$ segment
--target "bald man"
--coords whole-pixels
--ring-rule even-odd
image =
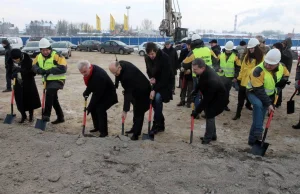
[[[115,61],[109,64],[109,68],[110,72],[116,77],[116,81],[115,85],[117,86],[119,81],[124,89],[124,100],[122,116],[126,119],[127,113],[130,109],[130,102],[133,106],[133,125],[131,130],[124,132],[127,134],[133,134],[130,140],[138,140],[142,130],[145,112],[149,110],[150,101],[149,97],[151,90],[151,86],[149,81],[147,78],[136,66],[129,62],[120,60],[122,61]]]

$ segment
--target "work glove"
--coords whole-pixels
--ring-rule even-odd
[[[191,70],[189,68],[186,72],[186,74],[190,74],[191,72]]]
[[[180,69],[181,72],[184,72],[185,70],[182,66]]]
[[[199,115],[198,114],[194,109],[191,114],[191,117],[195,118]]]
[[[84,98],[89,96],[88,92],[86,90],[83,92],[83,96]]]
[[[299,91],[300,87],[300,80],[296,80],[295,83],[295,89],[298,89]]]

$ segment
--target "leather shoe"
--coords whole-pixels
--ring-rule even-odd
[[[99,137],[101,138],[103,138],[109,135],[107,134],[100,134]]]
[[[135,141],[138,140],[139,136],[137,135],[133,135],[131,138],[131,140]]]
[[[89,131],[92,133],[97,132],[100,130],[94,129]]]
[[[211,142],[208,140],[202,140],[202,142],[200,143],[205,144],[209,144]]]
[[[48,116],[43,116],[42,119],[44,122],[49,122],[50,121],[50,117]]]
[[[212,137],[211,141],[216,141],[217,139],[216,135],[215,137]],[[200,140],[204,141],[204,137],[200,137]],[[206,139],[206,141],[207,141],[207,140]]]
[[[225,107],[224,109],[225,111],[229,111],[231,110],[227,107]]]
[[[57,119],[54,121],[50,123],[55,124],[57,124],[65,122],[65,120],[63,119]]]
[[[129,134],[134,133],[134,130],[132,129],[128,131],[125,131],[126,134]]]

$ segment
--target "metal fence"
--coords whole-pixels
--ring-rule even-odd
[[[129,45],[139,45],[143,43],[144,42],[164,42],[168,40],[170,40],[170,38],[166,37],[167,38],[159,37],[98,37],[92,36],[88,37],[84,36],[85,37],[50,37],[55,41],[69,41],[77,45],[82,42],[86,40],[98,40],[96,41],[104,42],[110,40],[119,40]],[[219,42],[217,43],[221,46],[224,46],[227,41],[233,41],[235,46],[239,45],[240,41],[245,40],[243,41],[248,42],[249,39],[243,39],[237,38],[233,39],[233,38],[228,39],[224,38],[220,38],[216,40]],[[277,42],[280,42],[284,40],[282,39],[266,39],[266,43],[267,45],[271,45]],[[300,40],[292,40],[293,46],[300,46]],[[29,37],[21,37],[23,41],[24,45],[29,38]],[[209,42],[212,38],[203,38],[202,40],[205,42]]]

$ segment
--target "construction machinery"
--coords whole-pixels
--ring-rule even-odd
[[[181,25],[181,20],[182,16],[180,12],[179,3],[178,5],[178,0],[176,0],[177,2],[178,11],[177,13],[176,6],[172,4],[173,2],[174,4],[175,0],[164,0],[164,18],[161,22],[160,26],[159,27],[160,35],[162,36],[173,37],[173,41],[175,42],[179,41],[183,38],[187,37],[188,35],[188,29],[186,28],[182,28]],[[174,10],[173,8],[174,6]]]

